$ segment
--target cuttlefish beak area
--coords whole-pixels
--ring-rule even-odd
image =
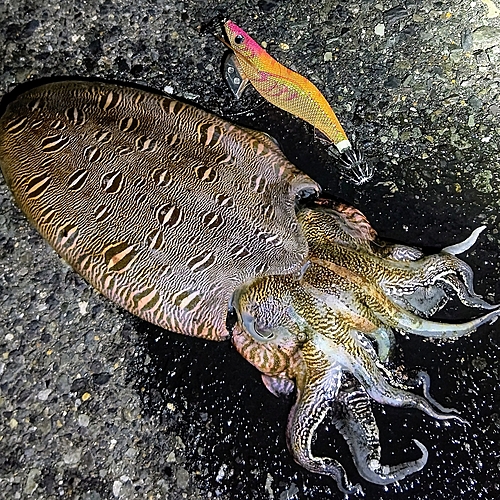
[[[423,371],[409,386],[404,384],[384,365],[394,341],[393,330],[442,339],[454,339],[474,331],[483,323],[492,322],[500,315],[500,311],[496,309],[477,319],[460,324],[443,324],[419,317],[396,302],[377,282],[375,270],[371,274],[366,269],[375,262],[380,263],[382,257],[358,249],[357,255],[363,262],[363,266],[355,266],[362,274],[323,258],[312,257],[310,264],[301,276],[271,276],[258,278],[238,289],[233,301],[239,319],[233,333],[233,342],[240,353],[262,372],[265,385],[276,395],[295,393],[295,402],[290,412],[287,429],[287,444],[296,462],[312,472],[328,475],[335,479],[340,490],[346,494],[361,493],[361,487],[350,482],[341,463],[334,458],[313,456],[312,446],[317,428],[329,412],[335,426],[347,442],[359,474],[369,482],[384,485],[400,480],[424,467],[428,456],[425,446],[414,439],[414,444],[422,451],[419,459],[392,466],[382,464],[379,432],[369,400],[390,406],[416,408],[436,419],[465,421],[452,409],[443,408],[429,395],[429,378]],[[413,260],[413,274],[406,284],[416,282],[415,269],[421,270],[423,283],[431,271],[424,261],[420,269]],[[459,282],[461,266],[456,265],[457,258],[453,257],[454,264],[446,275],[449,283],[452,274]],[[422,395],[411,392],[418,383],[422,386]],[[394,255],[388,255],[388,265],[395,263]],[[438,254],[446,262],[450,262],[450,255]],[[431,293],[437,289],[436,278],[430,287]],[[334,244],[329,247],[333,257],[336,248]],[[463,282],[460,291],[470,285]],[[437,266],[436,273],[443,271]]]

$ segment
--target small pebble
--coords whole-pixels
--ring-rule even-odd
[[[381,37],[383,37],[385,34],[385,25],[381,23],[380,23],[375,26],[375,34]]]
[[[482,371],[486,369],[488,365],[488,363],[484,358],[480,357],[476,357],[472,362],[473,367],[477,370]]]
[[[200,95],[189,92],[183,92],[182,95],[187,99],[193,101],[197,101],[195,100],[199,99]]]
[[[494,115],[500,115],[500,106],[495,104],[493,104],[488,108],[489,114]]]
[[[493,177],[492,170],[486,169],[481,172],[477,173],[472,180],[472,184],[475,189],[480,192],[485,193],[492,193],[493,189],[490,182]]]
[[[78,422],[80,426],[84,427],[88,427],[88,426],[90,422],[90,418],[88,415],[84,414],[80,414],[78,417]]]
[[[189,485],[189,480],[190,478],[189,473],[186,469],[182,467],[178,467],[176,471],[176,484],[178,488],[182,489],[186,489]]]
[[[482,0],[482,1],[486,6],[488,10],[487,15],[486,17],[489,19],[493,19],[499,17],[500,15],[500,10],[497,6],[493,0]]]
[[[115,497],[119,497],[120,496],[120,492],[123,485],[122,481],[116,480],[113,483],[113,494]]]
[[[63,455],[63,461],[68,465],[75,465],[80,461],[82,452],[81,449],[77,448],[73,448],[67,453]]]
[[[469,107],[470,105],[473,109],[478,110],[482,108],[483,102],[482,100],[474,96],[472,96],[468,101]]]
[[[400,87],[401,85],[401,80],[397,77],[393,75],[390,75],[384,83],[385,88],[395,89]]]
[[[472,50],[473,46],[473,41],[472,32],[468,29],[466,29],[461,35],[461,46],[464,51],[468,51]]]
[[[80,314],[83,316],[87,314],[88,314],[88,305],[89,305],[87,301],[79,301],[78,303]]]
[[[52,393],[52,389],[46,389],[41,391],[37,394],[37,398],[41,401],[46,401],[51,393]]]
[[[293,483],[291,483],[287,490],[283,491],[280,495],[279,500],[286,500],[294,498],[296,498],[300,491],[297,486]]]
[[[25,488],[25,492],[29,495],[30,495],[37,489],[38,485],[38,481],[37,481],[41,473],[40,469],[34,468],[33,469],[32,468],[28,474],[28,475]]]
[[[410,15],[407,9],[402,5],[398,5],[388,10],[383,13],[384,19],[387,23],[390,26],[403,19]]]
[[[224,479],[226,472],[227,466],[226,464],[222,464],[219,470],[215,479],[216,481],[220,483]]]
[[[485,50],[500,44],[500,27],[488,26],[482,26],[475,30],[472,35],[473,39],[472,50]]]

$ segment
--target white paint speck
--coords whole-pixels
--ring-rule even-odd
[[[80,314],[83,316],[87,314],[88,314],[88,305],[89,305],[87,301],[80,301],[79,300],[78,305],[80,312]]]

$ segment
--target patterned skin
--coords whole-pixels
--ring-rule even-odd
[[[447,248],[437,255],[425,256],[414,248],[381,242],[365,217],[355,208],[318,199],[312,208],[295,207],[302,195],[318,193],[319,186],[290,163],[268,135],[241,128],[187,104],[142,90],[94,82],[59,82],[38,87],[17,97],[0,120],[0,167],[19,205],[42,235],[66,261],[99,291],[137,316],[175,332],[219,341],[231,337],[225,322],[230,305],[239,316],[231,338],[239,352],[262,372],[265,385],[276,395],[297,391],[288,422],[287,444],[295,460],[310,471],[330,475],[344,493],[359,493],[360,487],[350,483],[339,460],[312,455],[313,434],[333,407],[333,422],[348,443],[360,476],[371,482],[387,485],[421,469],[427,461],[425,445],[415,442],[422,452],[421,459],[393,466],[381,465],[379,431],[370,406],[371,399],[383,404],[416,408],[435,418],[464,420],[433,401],[428,392],[428,379],[423,373],[414,381],[424,385],[424,396],[414,394],[384,366],[395,341],[393,330],[440,339],[454,339],[473,332],[482,324],[494,321],[500,313],[472,291],[472,270],[455,256],[474,244],[478,230],[466,242]],[[439,324],[425,318],[442,307],[453,292],[467,305],[492,310],[478,319],[461,324]]]
[[[272,140],[264,134],[239,128],[215,116],[166,96],[95,82],[64,82],[45,85],[23,94],[9,106],[0,123],[0,162],[5,177],[19,204],[38,230],[64,259],[95,287],[112,300],[128,310],[161,327],[185,334],[216,340],[229,339],[226,323],[227,307],[235,288],[257,275],[268,272],[279,274],[298,271],[307,253],[307,245],[295,217],[295,201],[298,194],[318,192],[318,185],[290,163]]]

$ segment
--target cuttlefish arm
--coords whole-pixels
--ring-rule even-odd
[[[390,374],[383,367],[372,345],[357,328],[376,329],[373,325],[348,309],[333,309],[290,278],[277,276],[264,279],[254,287],[250,286],[239,298],[239,312],[238,335],[233,335],[233,342],[244,357],[269,377],[285,377],[296,382],[296,400],[289,417],[287,431],[288,446],[296,462],[313,472],[325,474],[334,477],[343,493],[360,493],[360,487],[349,482],[341,464],[333,458],[313,456],[312,445],[317,429],[336,400],[349,404],[349,398],[340,387],[343,372],[351,373],[369,396],[383,404],[417,408],[437,419],[461,419],[457,415],[441,412],[426,398],[409,392],[406,388],[395,383]],[[343,423],[344,434],[354,454],[362,476],[383,485],[401,479],[423,467],[427,454],[422,446],[422,459],[393,466],[380,465],[378,433],[373,432],[374,419],[365,420],[358,408],[349,407],[348,413],[336,415],[337,421]]]
[[[413,440],[423,454],[419,459],[391,466],[382,464],[379,431],[371,406],[370,398],[362,387],[354,378],[350,377],[349,384],[343,382],[336,396],[332,395],[332,401],[326,396],[324,406],[319,402],[316,394],[315,405],[318,411],[311,413],[311,418],[317,422],[316,427],[312,426],[306,432],[309,406],[305,403],[301,409],[302,415],[299,414],[299,403],[298,399],[290,414],[287,436],[288,445],[291,450],[293,442],[298,451],[300,442],[296,435],[302,436],[306,441],[313,438],[310,433],[314,434],[324,417],[324,413],[331,409],[331,420],[348,445],[358,472],[363,478],[375,484],[386,485],[402,479],[420,470],[427,464],[428,454],[426,447],[417,440]],[[266,386],[276,396],[290,395],[296,385],[287,378],[262,376]],[[308,463],[312,463],[322,468],[326,459],[312,456],[309,447],[306,445],[301,447],[302,452],[296,451],[294,455],[299,463],[304,463],[305,457]],[[347,481],[342,467],[338,462],[334,461],[335,468],[337,472],[336,481],[342,485],[346,493],[361,492],[361,488],[357,485],[346,489]],[[433,404],[445,411],[438,403],[432,400]],[[302,421],[302,426],[296,424]],[[426,394],[427,399],[432,397]],[[346,378],[345,373],[342,378]]]
[[[392,466],[382,465],[381,460],[381,450],[378,427],[372,411],[370,399],[366,392],[358,382],[352,377],[344,376],[343,382],[333,406],[333,423],[346,441],[349,447],[359,474],[365,479],[376,484],[386,485],[402,479],[422,469],[426,464],[428,457],[428,452],[424,445],[415,439],[414,441],[423,454],[419,459]]]
[[[359,211],[324,203],[318,209],[302,209],[297,215],[309,245],[309,257],[329,261],[361,275],[370,281],[379,285],[394,301],[419,314],[430,316],[442,308],[454,293],[464,305],[477,308],[492,309],[497,307],[488,303],[474,291],[472,268],[455,256],[470,249],[476,242],[485,226],[478,227],[465,241],[444,248],[437,254],[425,256],[421,251],[406,246],[390,244],[377,238],[374,230]]]
[[[422,469],[426,464],[428,457],[427,448],[417,440],[413,440],[423,454],[420,459],[390,466],[381,463],[381,449],[378,426],[372,411],[370,399],[366,392],[356,380],[343,374],[342,383],[336,394],[325,395],[323,405],[318,399],[318,394],[314,395],[316,411],[311,414],[311,419],[317,423],[306,430],[309,405],[305,404],[300,409],[299,398],[290,413],[287,436],[288,448],[293,449],[294,442],[296,459],[300,463],[306,461],[320,467],[324,467],[325,458],[313,457],[307,444],[301,447],[297,436],[302,436],[304,440],[314,439],[314,434],[324,417],[324,413],[331,409],[331,420],[348,445],[359,474],[365,479],[376,484],[385,485],[398,481]],[[290,395],[295,387],[294,381],[279,376],[273,377],[263,374],[262,378],[267,388],[276,396]],[[359,485],[346,487],[348,483],[341,465],[334,460],[330,466],[335,465],[337,483],[341,484],[346,493],[361,492]],[[433,404],[445,411],[438,403],[432,400]],[[426,398],[433,399],[427,392]]]
[[[342,465],[337,460],[327,457],[317,457],[312,454],[312,444],[316,431],[331,407],[331,403],[339,389],[342,373],[340,366],[335,363],[328,365],[328,360],[324,359],[322,365],[323,372],[320,376],[309,371],[301,344],[289,331],[281,327],[264,331],[256,326],[255,317],[243,311],[240,315],[240,323],[236,325],[233,331],[233,343],[240,354],[261,371],[266,385],[274,395],[290,394],[290,389],[296,388],[296,400],[290,412],[287,427],[287,445],[295,461],[310,471],[328,475],[335,479],[340,490],[346,494],[362,493],[361,487],[350,482]]]
[[[398,481],[422,469],[426,464],[428,457],[427,448],[417,440],[413,440],[423,454],[419,459],[391,466],[382,464],[379,431],[372,409],[369,396],[356,379],[342,372],[342,383],[335,396],[335,391],[318,398],[320,392],[316,393],[314,406],[316,410],[311,413],[311,419],[317,423],[308,427],[307,417],[310,405],[305,404],[301,405],[298,397],[289,417],[287,440],[289,448],[293,449],[292,443],[294,443],[296,460],[301,464],[305,461],[318,467],[324,467],[325,458],[313,457],[307,444],[300,446],[301,440],[296,437],[301,436],[306,442],[311,439],[324,417],[324,413],[331,409],[331,420],[348,445],[359,474],[365,479],[376,484],[385,485]],[[296,386],[293,381],[282,376],[271,376],[263,374],[262,378],[267,388],[276,396],[289,396]],[[432,398],[428,391],[429,379],[426,373],[420,373],[415,383],[424,384],[424,396],[443,412],[450,412]],[[361,491],[358,485],[346,489],[347,481],[342,466],[334,461],[337,483],[340,483],[346,492]],[[338,366],[332,370],[338,387]]]
[[[346,494],[361,494],[362,490],[359,484],[353,485],[348,479],[344,468],[335,458],[315,456],[312,452],[312,444],[318,428],[323,421],[330,409],[332,400],[336,398],[340,387],[342,372],[341,366],[330,360],[324,354],[313,350],[311,352],[315,360],[309,359],[305,362],[306,369],[296,378],[297,392],[296,401],[291,410],[289,416],[287,430],[287,441],[288,447],[295,461],[312,472],[328,475],[335,480],[339,489]],[[308,366],[311,361],[316,366],[313,372]],[[303,346],[302,353],[309,351],[309,346]]]
[[[351,320],[356,317],[364,318],[364,322],[357,321],[356,328],[360,327],[364,334],[374,337],[379,342],[380,332],[386,331],[389,326],[404,332],[421,336],[446,340],[451,340],[475,332],[480,325],[494,323],[500,315],[500,307],[487,305],[492,311],[475,319],[466,322],[453,324],[431,321],[420,317],[406,310],[385,294],[382,287],[360,275],[329,261],[318,259],[314,259],[303,275],[303,286],[313,296],[333,310],[349,312]]]
[[[330,246],[341,245],[356,250],[372,251],[372,246],[377,246],[377,234],[364,215],[358,210],[353,207],[329,199],[320,198],[313,201],[316,208],[302,208],[297,215],[300,224],[305,230],[309,245],[314,246]]]
[[[358,471],[363,478],[376,484],[390,484],[418,471],[425,466],[428,456],[426,448],[419,441],[413,440],[423,454],[419,459],[391,466],[381,464],[381,450],[378,427],[372,412],[368,394],[356,380],[354,385],[355,391],[341,386],[343,367],[335,361],[337,354],[330,356],[321,345],[311,341],[309,346],[303,345],[301,350],[308,368],[302,380],[297,379],[297,399],[289,416],[287,434],[288,446],[296,461],[310,471],[328,475],[335,479],[340,490],[346,494],[363,493],[359,484],[353,485],[348,481],[344,468],[338,461],[328,457],[313,456],[312,443],[318,428],[333,404],[333,422],[348,444]],[[437,418],[453,418],[454,416],[440,414],[434,411],[423,398],[407,393],[402,397],[404,390],[391,388],[393,395],[398,394],[392,401],[385,401],[394,404],[396,398],[398,404],[418,407],[433,414]]]

